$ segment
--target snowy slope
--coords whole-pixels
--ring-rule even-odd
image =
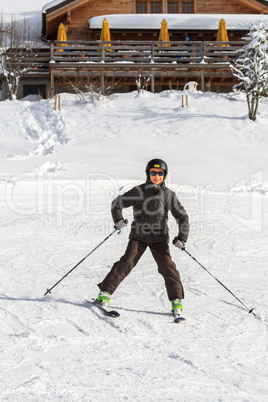
[[[112,262],[122,254],[127,242],[127,230],[115,235],[54,289],[49,296],[43,297],[46,289],[50,287],[80,260],[112,230],[109,207],[114,190],[123,191],[130,185],[128,180],[116,180],[114,184],[107,180],[92,180],[87,184],[83,181],[46,181],[45,186],[37,188],[36,183],[31,181],[1,187],[1,191],[7,198],[1,200],[1,249],[0,253],[2,277],[0,294],[1,340],[0,362],[1,368],[1,401],[101,401],[105,399],[113,401],[265,401],[267,397],[267,263],[267,216],[264,220],[264,230],[258,233],[240,224],[231,216],[226,204],[226,192],[209,192],[206,196],[205,211],[199,209],[200,201],[182,192],[180,197],[191,216],[192,228],[188,249],[250,307],[254,307],[258,318],[251,315],[224,289],[184,253],[172,248],[172,255],[181,273],[186,292],[184,307],[186,321],[178,325],[173,323],[163,281],[151,257],[147,252],[132,273],[120,286],[112,299],[112,305],[120,310],[121,318],[105,318],[96,308],[84,303],[84,298],[94,297],[97,293],[96,285],[110,269]],[[240,213],[248,214],[248,196],[239,194],[232,201],[234,209],[239,207]],[[78,189],[88,196],[83,205],[78,208],[76,196]],[[172,237],[176,232],[175,226],[171,224]],[[262,198],[267,209],[267,195]],[[132,218],[128,210],[124,216]]]
[[[25,172],[26,176],[49,170],[59,174],[61,178],[85,179],[88,171],[117,178],[143,180],[144,176],[144,167],[148,160],[158,155],[167,160],[170,166],[169,181],[177,184],[194,186],[232,187],[241,181],[248,181],[251,175],[258,171],[267,177],[267,148],[268,144],[267,127],[268,102],[264,99],[260,106],[257,121],[253,122],[248,119],[246,100],[243,94],[213,94],[199,92],[189,95],[189,108],[181,108],[181,91],[166,91],[159,94],[148,93],[138,94],[134,91],[128,94],[114,95],[94,103],[89,102],[85,104],[74,95],[61,94],[61,111],[54,112],[54,99],[32,102],[28,100],[12,102],[6,101],[1,103],[0,131],[6,135],[1,136],[1,171],[8,180],[18,172]]]
[[[146,92],[114,95],[94,103],[83,103],[74,95],[62,94],[62,111],[53,111],[54,100],[26,100],[0,102],[1,162],[0,200],[1,220],[1,251],[0,318],[1,322],[0,381],[1,401],[124,401],[266,401],[268,389],[267,286],[267,205],[267,101],[262,101],[256,123],[248,120],[245,98],[240,94],[219,95],[200,92],[190,95],[189,108],[181,108],[181,91],[167,91],[154,95]],[[171,168],[167,183],[177,194],[190,216],[191,228],[187,249],[250,308],[255,307],[256,318],[185,253],[171,247],[172,255],[181,274],[186,294],[184,305],[185,322],[178,325],[173,323],[163,281],[149,252],[145,253],[138,265],[113,296],[111,304],[121,312],[119,319],[106,318],[94,306],[86,305],[83,299],[96,297],[97,286],[126,247],[129,228],[113,236],[54,289],[51,294],[44,297],[44,293],[113,230],[109,205],[116,195],[143,181],[145,163],[154,156],[165,158]],[[171,239],[176,235],[176,223],[170,218]],[[132,213],[127,209],[124,216],[131,221]]]

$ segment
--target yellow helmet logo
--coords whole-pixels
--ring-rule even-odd
[[[160,168],[160,165],[155,164],[154,167],[156,168]]]

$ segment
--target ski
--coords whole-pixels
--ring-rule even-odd
[[[185,320],[185,318],[181,316],[178,316],[174,318],[174,322],[176,323],[180,323],[180,322]]]
[[[111,308],[103,306],[97,301],[99,300],[94,300],[90,301],[88,300],[84,300],[88,303],[90,303],[99,308],[105,315],[116,318],[117,317],[121,316],[120,315],[117,311],[111,309]]]

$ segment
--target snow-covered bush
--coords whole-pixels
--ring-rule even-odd
[[[142,76],[140,73],[137,79],[136,77],[136,84],[138,93],[143,92],[145,89],[147,92],[148,87],[151,77]]]
[[[267,29],[261,20],[259,23],[252,25],[248,34],[243,39],[248,42],[244,47],[238,50],[239,55],[232,67],[234,74],[238,79],[239,83],[233,87],[246,93],[248,106],[248,112],[250,120],[255,120],[261,95],[267,95],[268,89],[268,38]]]

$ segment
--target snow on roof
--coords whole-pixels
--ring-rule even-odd
[[[52,1],[44,5],[42,9],[42,13],[46,13],[46,9],[47,10],[56,6],[62,3],[68,3],[68,1],[60,0],[55,0],[53,1]]]
[[[62,3],[70,3],[74,1],[75,0],[56,0],[52,1],[43,6],[42,11],[42,13],[46,13],[46,9],[47,10],[51,8],[55,7]],[[268,2],[268,0],[257,0],[258,3],[265,4],[265,6]]]
[[[91,29],[102,29],[103,18],[107,18],[111,29],[159,29],[161,26],[161,21],[166,18],[169,29],[183,29],[187,30],[192,29],[205,29],[218,30],[220,19],[224,18],[227,30],[249,30],[251,24],[261,21],[268,27],[268,15],[260,14],[122,14],[118,15],[106,15],[90,18],[89,23]]]

